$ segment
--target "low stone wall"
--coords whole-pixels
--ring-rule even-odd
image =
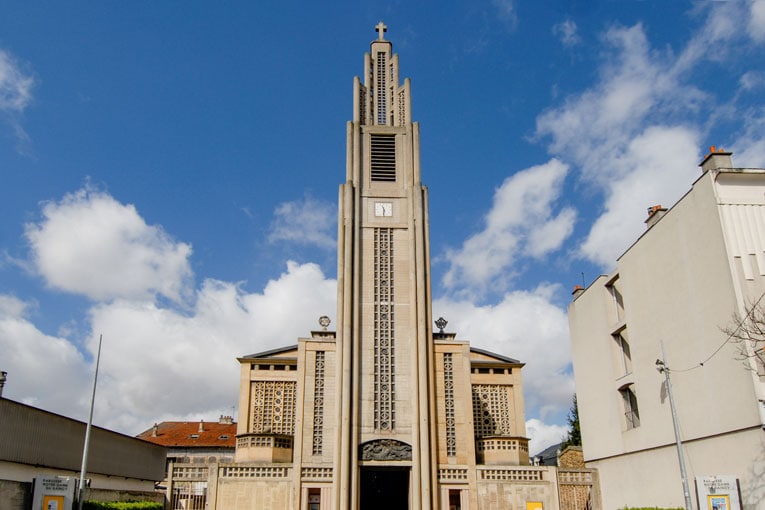
[[[32,484],[27,482],[23,482],[4,480],[0,480],[0,508],[10,510],[25,510],[32,507]]]
[[[589,469],[573,469],[559,468],[557,473],[558,479],[558,486],[560,505],[560,510],[597,510],[601,508],[600,490],[597,470]]]
[[[93,489],[86,489],[84,497],[86,501],[111,502],[143,501],[164,503],[165,497],[163,492],[132,491],[122,490]]]
[[[559,504],[556,474],[556,468],[544,466],[534,467],[517,466],[509,467],[480,467],[476,469],[477,483],[476,481],[478,510],[526,509],[529,502],[539,502],[545,510],[559,510]]]
[[[246,509],[255,508],[290,509],[294,508],[293,493],[292,467],[288,465],[243,465],[223,465],[216,471],[218,475],[214,498],[214,505],[216,509]]]

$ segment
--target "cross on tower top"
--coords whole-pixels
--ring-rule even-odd
[[[384,33],[387,32],[387,26],[381,21],[379,21],[375,28],[375,29],[378,33],[378,40],[380,41],[384,41]]]

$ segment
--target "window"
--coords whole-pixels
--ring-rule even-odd
[[[461,510],[461,494],[460,496],[461,491],[457,489],[449,489],[449,510]]]
[[[612,335],[615,342],[616,352],[617,373],[623,376],[632,372],[631,352],[626,328],[623,328],[616,333]]]
[[[627,430],[639,427],[640,425],[640,420],[637,399],[634,389],[634,385],[630,384],[619,389],[623,402],[626,428]]]
[[[308,493],[308,510],[320,510],[321,506],[321,494],[319,488],[309,488]]]
[[[396,179],[396,144],[394,135],[386,135],[372,134],[370,143],[371,147],[371,156],[370,160],[371,166],[371,181],[381,181],[394,182]]]
[[[607,290],[611,296],[614,304],[614,313],[613,317],[616,324],[625,319],[624,318],[624,306],[623,297],[620,288],[619,274],[617,274],[610,279],[605,285]]]

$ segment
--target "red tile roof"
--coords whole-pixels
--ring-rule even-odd
[[[202,422],[202,431],[200,432],[200,422],[162,422],[156,425],[157,431],[155,436],[153,427],[141,433],[137,437],[144,440],[167,447],[183,447],[187,448],[200,447],[224,447],[235,448],[237,423]]]

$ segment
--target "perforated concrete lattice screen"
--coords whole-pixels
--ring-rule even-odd
[[[322,455],[323,437],[324,394],[325,360],[325,351],[317,351],[315,361],[314,392],[314,409],[313,432],[313,444],[312,451],[313,455]]]
[[[456,442],[454,402],[454,395],[453,378],[454,380],[452,353],[444,353],[444,400],[445,410],[446,436],[447,456],[456,456]]]
[[[279,434],[285,434],[290,435],[294,433],[295,397],[296,383],[288,381],[254,381],[252,389],[252,410],[251,414],[252,424],[252,433]]]
[[[491,384],[476,384],[472,386],[475,436],[480,437],[495,435],[512,435],[512,386]]]
[[[374,377],[375,429],[382,430],[393,430],[395,423],[395,380],[394,376],[395,358],[394,331],[394,311],[393,306],[394,294],[393,281],[394,275],[393,268],[393,247],[392,228],[376,228],[374,234],[375,271],[374,302],[374,329],[375,341],[374,360],[375,370]]]

